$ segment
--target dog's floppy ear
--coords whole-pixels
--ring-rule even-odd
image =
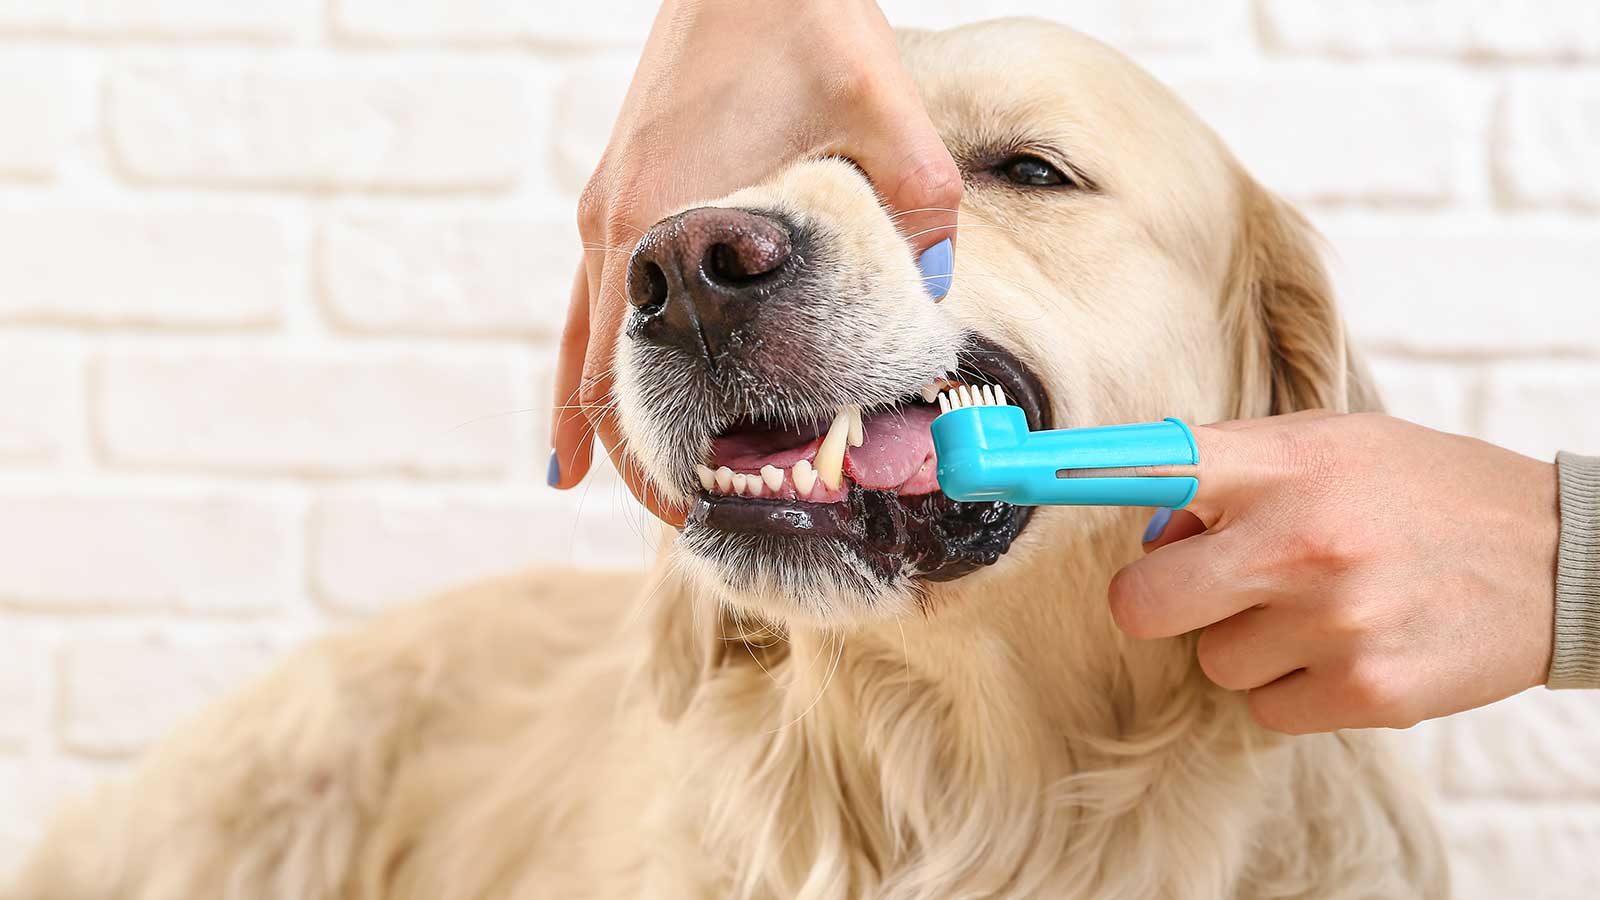
[[[1320,253],[1319,236],[1298,211],[1241,173],[1241,209],[1224,302],[1224,316],[1240,356],[1239,393],[1234,402],[1234,416],[1245,418],[1316,408],[1344,411],[1376,410],[1380,405],[1363,368],[1348,349],[1346,333]]]

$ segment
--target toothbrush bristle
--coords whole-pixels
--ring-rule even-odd
[[[959,385],[938,393],[937,400],[942,413],[969,407],[1010,405],[1000,385],[985,385],[977,386]]]

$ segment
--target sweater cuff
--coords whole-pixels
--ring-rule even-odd
[[[1558,455],[1561,530],[1558,551],[1556,578],[1554,651],[1547,683],[1548,688],[1600,688],[1600,457],[1589,457],[1563,452]]]

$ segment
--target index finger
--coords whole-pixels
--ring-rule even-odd
[[[1200,519],[1209,530],[1232,519],[1293,472],[1294,460],[1292,426],[1307,418],[1302,413],[1261,419],[1234,421],[1191,427],[1200,461],[1194,471],[1198,481],[1197,492],[1185,509]]]

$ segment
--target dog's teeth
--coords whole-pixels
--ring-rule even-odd
[[[708,492],[712,490],[715,484],[715,473],[708,467],[702,464],[696,466],[696,473],[702,488]]]
[[[731,476],[731,485],[734,493],[740,495],[745,494],[748,477],[742,473],[736,473]]]
[[[861,447],[864,442],[864,429],[862,419],[861,410],[858,405],[846,407],[849,417],[848,421],[847,444],[852,447]]]
[[[921,395],[925,403],[933,403],[940,394],[938,386],[934,383],[930,382],[921,388]]]
[[[842,485],[842,469],[849,429],[849,414],[846,407],[839,407],[827,433],[816,453],[813,463],[818,478],[831,490],[836,490]]]
[[[772,465],[764,465],[760,471],[762,481],[765,485],[772,493],[776,494],[781,488],[784,478],[782,470]]]
[[[746,476],[746,487],[748,492],[751,497],[761,497],[763,494],[763,483],[762,478],[758,475],[753,473]]]
[[[802,459],[795,463],[791,470],[791,478],[795,486],[798,495],[802,498],[809,497],[817,479],[817,475],[809,461]]]
[[[722,466],[717,469],[714,474],[714,482],[718,491],[722,493],[728,493],[731,489],[734,472],[727,466]]]

